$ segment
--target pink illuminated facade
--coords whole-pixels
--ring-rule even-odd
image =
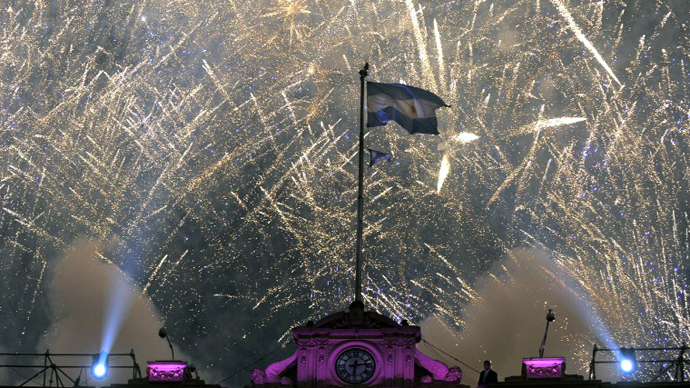
[[[427,356],[416,349],[416,345],[421,339],[421,329],[417,326],[401,325],[390,319],[371,311],[365,313],[362,305],[355,302],[350,306],[350,311],[333,314],[313,324],[309,323],[305,326],[293,328],[292,332],[297,344],[297,350],[285,360],[269,365],[265,370],[253,369],[251,377],[253,386],[289,386],[310,388],[364,386],[407,387],[461,387],[460,381],[463,374],[458,367],[449,368],[441,362]]]

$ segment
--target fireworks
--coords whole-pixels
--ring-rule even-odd
[[[455,140],[461,143],[468,143],[476,140],[480,137],[472,133],[464,132],[455,136]]]
[[[0,15],[2,175],[0,179],[1,272],[5,281],[0,306],[21,319],[4,325],[1,336],[35,344],[37,334],[24,332],[35,321],[41,294],[17,290],[46,289],[44,273],[54,257],[81,235],[108,243],[102,258],[131,275],[187,337],[190,349],[202,342],[227,359],[242,336],[253,338],[278,320],[282,328],[343,307],[352,295],[357,168],[358,68],[365,60],[372,64],[371,79],[381,82],[403,81],[435,92],[453,107],[439,112],[440,136],[411,136],[393,124],[368,131],[367,145],[394,153],[393,161],[366,171],[364,299],[368,305],[390,315],[416,320],[435,314],[461,330],[463,305],[474,298],[471,280],[512,248],[530,246],[549,252],[558,266],[584,288],[617,339],[677,344],[687,340],[688,170],[688,12],[664,4],[632,5],[534,0],[498,2],[440,1],[235,1],[227,2],[161,1],[123,2],[13,1]],[[233,342],[218,345],[216,332]]]
[[[450,168],[449,161],[447,156],[444,156],[441,163],[441,167],[439,171],[439,175],[437,187],[437,192],[440,192],[444,182],[450,172]]]

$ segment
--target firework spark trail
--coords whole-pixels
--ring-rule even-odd
[[[440,192],[443,185],[450,171],[450,164],[448,156],[447,155],[443,157],[438,175],[437,192]]]
[[[161,268],[165,262],[168,256],[169,255],[165,255],[154,269],[149,277],[148,281],[144,287],[141,294],[145,296],[149,287],[150,287],[158,272]]]
[[[445,67],[443,52],[442,47],[442,43],[438,28],[437,20],[434,18],[434,35],[435,41],[438,60],[439,78],[440,84],[444,86],[446,85],[445,72],[446,74],[446,65]]]
[[[26,322],[22,330],[21,334],[23,337],[26,333],[26,329],[31,319],[32,312],[34,311],[37,299],[37,297],[41,291],[42,286],[46,268],[47,266],[47,262],[43,261],[39,276],[34,287],[35,287],[27,313],[26,318]],[[27,290],[23,290],[26,292]]]
[[[560,0],[551,0],[556,6],[559,11],[568,24],[570,28],[576,36],[579,41],[591,52],[599,63],[616,82],[619,86],[623,86],[610,67],[592,44],[582,32],[576,23],[571,14],[565,6]]]
[[[528,126],[529,129],[523,132],[534,132],[534,138],[532,142],[532,146],[527,154],[519,166],[513,169],[506,179],[500,185],[487,203],[487,208],[491,206],[493,202],[497,200],[503,191],[507,188],[522,174],[530,174],[530,167],[531,167],[540,145],[545,142],[540,141],[541,129],[549,127],[554,127],[576,123],[587,120],[583,118],[578,118],[562,117],[558,118],[545,120],[540,120],[533,124]]]
[[[685,31],[686,13],[663,6],[646,14],[655,23],[638,23],[641,14],[606,3],[574,5],[565,1],[457,2],[389,2],[384,6],[358,1],[240,1],[198,8],[194,3],[151,1],[133,6],[92,2],[73,6],[63,1],[14,2],[1,16],[0,68],[6,76],[0,82],[0,159],[6,168],[0,171],[0,224],[3,228],[1,271],[24,289],[53,265],[47,253],[62,250],[81,235],[111,243],[101,257],[134,279],[190,340],[213,335],[234,324],[242,329],[237,341],[262,341],[262,328],[277,317],[300,324],[308,317],[343,308],[351,296],[356,161],[357,67],[364,59],[372,63],[372,80],[406,82],[433,90],[454,106],[440,116],[441,137],[411,136],[393,124],[367,131],[367,144],[392,151],[395,159],[366,173],[366,300],[381,312],[416,321],[437,313],[454,329],[462,329],[462,305],[476,295],[469,280],[513,248],[528,245],[546,252],[588,292],[616,339],[642,343],[646,340],[616,321],[632,315],[658,343],[685,342],[688,323],[687,269],[688,235],[688,135],[687,38],[669,46],[668,30]],[[0,306],[38,306],[43,294],[15,295],[7,289]],[[227,309],[248,311],[247,316],[211,321],[209,300],[220,300]],[[449,185],[438,169],[446,163],[458,184]],[[38,315],[22,310],[18,333]],[[209,349],[229,360],[231,352],[217,341]],[[606,63],[595,47],[605,47],[613,62]],[[652,25],[648,31],[632,32],[637,25]],[[200,329],[194,322],[205,318],[210,324]],[[175,264],[155,258],[179,257]],[[448,295],[428,300],[426,294]]]
[[[422,68],[422,76],[425,81],[424,84],[434,90],[438,89],[433,73],[428,56],[427,41],[426,32],[420,27],[420,19],[423,20],[421,5],[419,11],[415,10],[415,6],[413,0],[405,0],[414,33],[414,36],[416,40],[418,53]],[[420,17],[416,16],[419,12]]]
[[[563,117],[559,118],[551,119],[540,121],[537,125],[541,127],[556,127],[558,126],[574,124],[579,122],[586,121],[586,118],[578,117]]]
[[[480,138],[475,134],[466,132],[464,132],[455,136],[454,139],[455,140],[461,143],[469,143],[478,139]]]

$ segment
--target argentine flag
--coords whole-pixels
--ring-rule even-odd
[[[440,97],[426,90],[402,84],[391,84],[367,82],[367,102],[368,120],[367,127],[385,126],[389,121],[395,121],[411,134],[418,133],[439,134],[437,127],[436,109],[443,107],[449,107]]]

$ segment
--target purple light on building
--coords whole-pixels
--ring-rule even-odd
[[[529,358],[523,359],[523,363],[525,374],[528,379],[537,378],[561,378],[564,376],[565,366],[565,358],[561,357],[551,357],[547,358]]]
[[[148,362],[148,368],[147,373],[149,382],[182,382],[185,378],[185,373],[188,367],[187,362],[175,361],[156,361],[154,362]]]

